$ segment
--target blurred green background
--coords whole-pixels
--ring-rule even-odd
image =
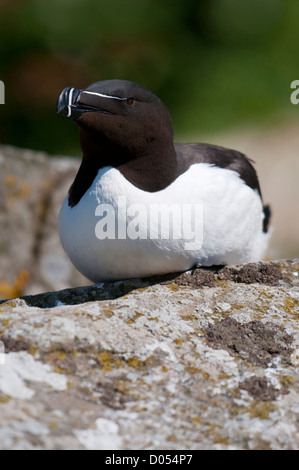
[[[53,0],[0,0],[0,78],[5,84],[5,105],[0,106],[0,143],[46,151],[52,154],[80,155],[76,127],[55,113],[56,101],[61,90],[66,86],[84,87],[97,80],[119,78],[135,81],[149,88],[161,97],[170,110],[173,118],[176,140],[183,140],[193,136],[221,131],[238,126],[255,124],[298,113],[297,107],[290,104],[290,82],[299,77],[298,39],[299,2],[291,0]]]

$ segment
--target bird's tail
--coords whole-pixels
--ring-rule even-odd
[[[263,207],[264,216],[263,225],[263,232],[266,233],[268,232],[271,218],[271,210],[269,205],[267,205]]]

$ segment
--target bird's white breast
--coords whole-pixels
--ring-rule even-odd
[[[153,193],[142,191],[133,185],[115,168],[107,167],[100,170],[92,185],[84,195],[76,206],[70,207],[66,197],[60,212],[58,226],[62,245],[73,263],[81,273],[94,282],[105,280],[114,280],[188,270],[196,265],[232,264],[258,260],[262,258],[267,244],[267,235],[262,232],[263,213],[261,200],[257,192],[246,185],[236,172],[219,168],[205,163],[193,165],[164,190]]]

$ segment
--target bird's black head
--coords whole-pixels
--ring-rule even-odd
[[[68,87],[61,92],[57,102],[57,112],[74,121],[80,127],[80,141],[83,153],[94,152],[105,142],[109,142],[116,147],[121,147],[130,155],[145,153],[153,146],[173,141],[173,135],[171,119],[167,109],[160,99],[147,89],[135,83],[124,80],[106,80],[94,83],[85,89],[79,89]],[[85,148],[88,144],[89,148]]]

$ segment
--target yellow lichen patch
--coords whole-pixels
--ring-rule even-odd
[[[179,345],[183,343],[183,339],[179,338],[175,338],[174,340],[174,344],[175,343]]]
[[[1,281],[0,284],[0,298],[6,299],[9,298],[19,297],[19,296],[23,295],[25,287],[29,279],[30,275],[28,271],[26,270],[22,270],[16,277],[12,283],[12,284],[8,283],[5,281]]]
[[[184,314],[183,316],[182,314],[182,319],[187,321],[190,320],[198,320],[198,316],[194,314]]]
[[[114,314],[114,313],[111,309],[105,308],[103,310],[104,314],[108,317],[112,317]]]
[[[295,315],[299,315],[299,303],[298,299],[291,298],[289,295],[288,297],[285,301],[283,307],[286,313],[295,314]]]
[[[259,297],[263,296],[267,298],[268,299],[272,299],[273,297],[274,296],[268,293],[263,290],[259,293]]]
[[[144,406],[140,407],[142,406],[138,407],[139,406],[133,406],[131,410],[133,412],[141,413],[144,412],[148,411],[148,408]]]
[[[203,330],[200,328],[194,328],[194,330],[189,334],[194,335],[202,336],[203,334]]]
[[[224,288],[228,288],[231,286],[226,284],[228,283],[232,284],[232,281],[227,281],[229,280],[215,278],[214,281],[217,284],[215,285],[220,285],[218,286]]]
[[[232,309],[242,309],[246,307],[242,304],[233,304],[231,305]]]
[[[101,352],[99,355],[100,361],[102,366],[104,370],[111,370],[111,365],[112,367],[113,361],[111,360],[111,356],[109,353],[105,352]]]
[[[249,407],[248,411],[251,418],[267,419],[269,418],[269,414],[276,409],[274,404],[270,402],[255,402]]]
[[[236,387],[234,388],[229,391],[229,395],[234,398],[240,398],[241,394],[240,392],[240,388],[238,387]]]
[[[200,424],[201,422],[201,416],[196,416],[192,418],[193,425],[194,424]]]
[[[27,184],[24,183],[19,186],[19,196],[20,198],[24,198],[28,196],[31,190],[30,186]]]
[[[63,351],[58,350],[56,351],[52,351],[49,355],[47,360],[53,363],[53,368],[54,372],[59,373],[64,373],[66,372],[66,368],[62,366],[63,362],[59,362],[62,361],[63,361],[68,358],[67,357],[66,353]]]
[[[116,359],[111,352],[103,351],[101,353],[100,351],[99,358],[100,362],[104,371],[108,371],[111,370],[112,366],[116,366],[118,367],[122,366],[123,362],[119,359]]]
[[[134,314],[135,315],[126,322],[128,324],[130,324],[135,323],[136,319],[142,316],[143,316],[145,315],[137,311],[135,311]]]
[[[10,399],[10,397],[6,395],[1,395],[0,398],[0,404],[3,403],[7,403]]]
[[[194,374],[201,373],[201,370],[198,368],[194,366],[186,366],[185,369],[186,372],[190,374]]]
[[[15,175],[11,174],[7,174],[5,178],[5,182],[6,186],[12,186],[16,183],[16,179]]]
[[[135,355],[127,360],[127,364],[131,367],[139,369],[143,367],[144,365],[144,361],[139,360]]]
[[[128,394],[130,394],[131,390],[131,386],[132,384],[130,381],[121,379],[116,379],[115,383],[117,384],[117,389],[122,392]]]
[[[244,412],[244,407],[238,406],[231,406],[229,409],[231,415],[236,416]]]
[[[43,198],[39,200],[36,206],[36,213],[40,220],[43,220],[45,217],[47,213],[48,209],[48,203],[47,199]]]
[[[204,379],[207,380],[210,378],[210,374],[209,373],[205,371],[201,371],[201,374]]]
[[[218,377],[219,380],[226,380],[231,378],[231,376],[227,374],[221,373],[223,374],[219,374]]]
[[[229,445],[229,441],[228,437],[219,437],[214,439],[214,443],[217,444]]]
[[[291,385],[296,382],[296,380],[293,376],[283,375],[279,377],[279,380],[281,384],[284,388],[287,388]]]
[[[180,289],[180,286],[176,284],[169,284],[167,285],[168,289],[170,289],[172,291],[176,291]]]
[[[36,354],[37,348],[31,345],[30,346],[28,352],[30,354],[33,356]]]
[[[53,368],[54,372],[58,374],[63,374],[67,371],[66,370],[56,365],[54,365]]]
[[[55,351],[55,356],[61,360],[63,360],[67,358],[67,356],[65,352],[66,351]]]
[[[174,435],[170,435],[166,437],[166,440],[170,442],[176,443],[179,442],[179,438]]]
[[[194,374],[200,374],[204,380],[209,380],[213,382],[214,382],[214,379],[212,379],[209,373],[200,369],[195,366],[186,366],[185,369],[186,372],[193,375]]]
[[[57,423],[53,422],[50,422],[49,424],[49,428],[52,429],[56,429],[58,427]]]
[[[5,180],[5,188],[6,200],[7,204],[13,204],[16,200],[21,199],[22,199],[28,196],[31,190],[31,188],[28,184],[18,180],[15,175],[9,173],[9,174],[6,175]]]

